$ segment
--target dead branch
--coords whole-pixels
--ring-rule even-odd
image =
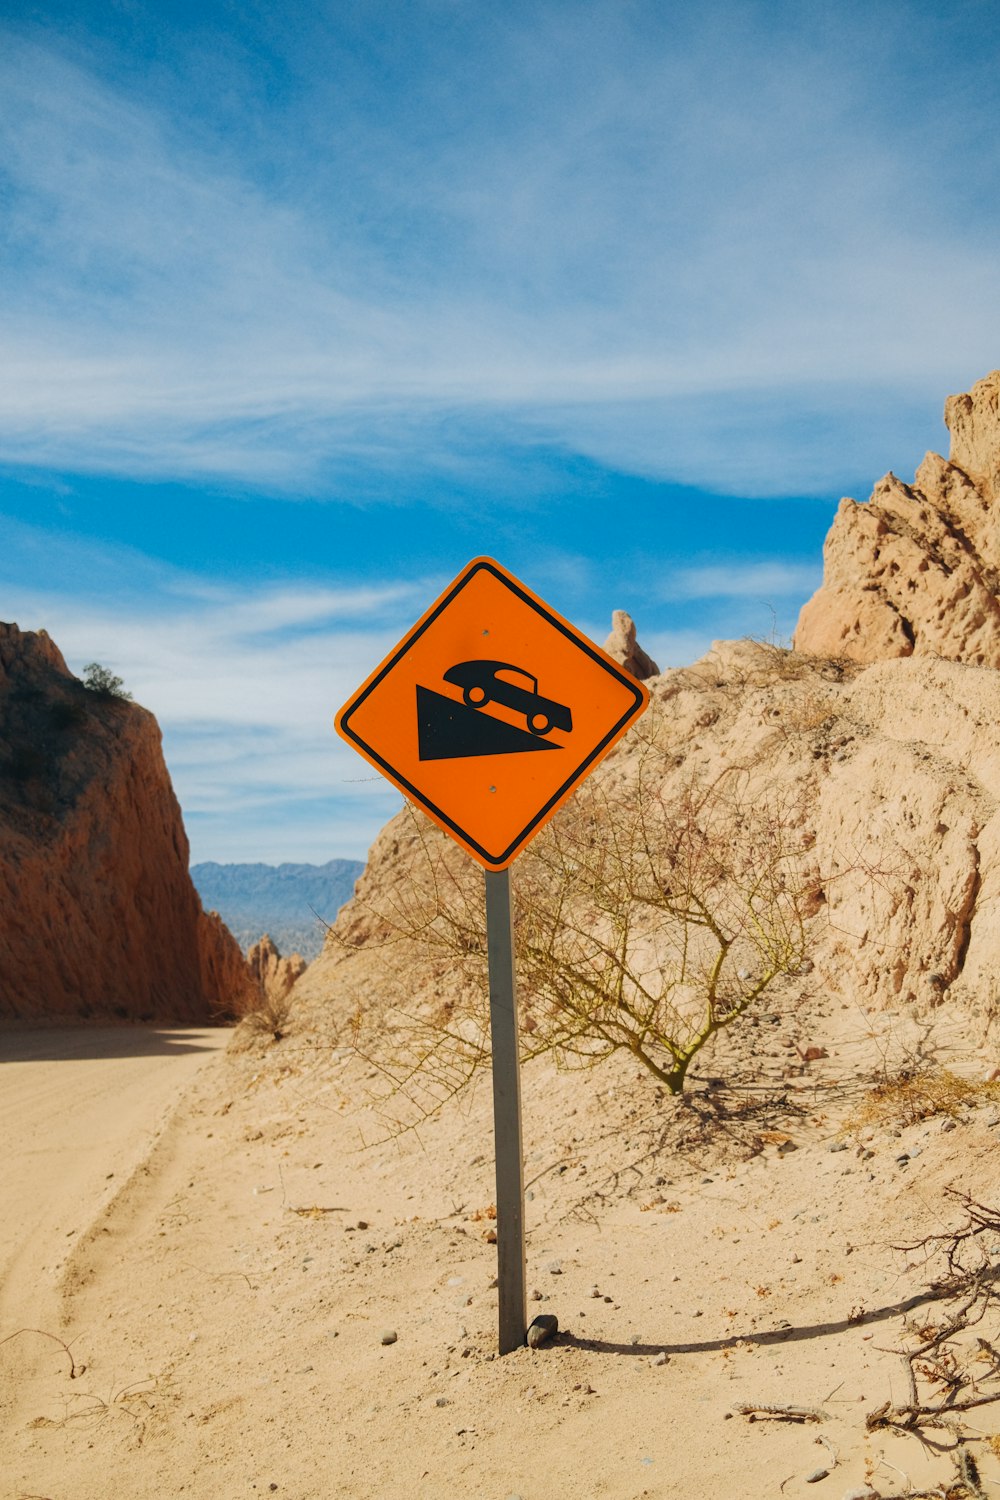
[[[1000,1389],[981,1392],[964,1335],[997,1307],[998,1274],[982,1238],[1000,1236],[1000,1211],[982,1204],[960,1190],[946,1189],[947,1195],[961,1204],[965,1218],[957,1227],[935,1232],[897,1248],[909,1254],[923,1250],[929,1262],[937,1258],[943,1262],[942,1274],[929,1282],[930,1293],[947,1303],[942,1320],[919,1323],[910,1318],[903,1325],[912,1342],[908,1347],[891,1350],[902,1360],[909,1398],[900,1404],[887,1401],[866,1415],[866,1430],[890,1429],[904,1435],[916,1436],[925,1446],[941,1453],[950,1452],[957,1471],[953,1483],[918,1493],[953,1500],[986,1500],[975,1459],[968,1447],[971,1435],[963,1428],[962,1414],[1000,1401]],[[980,1380],[994,1380],[1000,1370],[1000,1355],[990,1340],[978,1335],[974,1343],[989,1367]],[[929,1429],[948,1433],[951,1442],[934,1442],[928,1435]]]
[[[763,1403],[739,1403],[734,1408],[736,1413],[748,1416],[752,1421],[760,1417],[798,1422],[822,1422],[830,1419],[829,1414],[817,1408],[785,1404]]]
[[[53,1340],[63,1349],[70,1363],[70,1379],[74,1379],[85,1372],[86,1366],[76,1364],[69,1345],[61,1338],[46,1331],[32,1328],[22,1328],[0,1340],[0,1345],[27,1333],[32,1333]]]
[[[1000,1211],[980,1204],[966,1193],[950,1187],[945,1189],[945,1195],[957,1201],[965,1211],[966,1223],[956,1228],[931,1233],[913,1242],[892,1247],[909,1254],[922,1250],[930,1254],[943,1253],[949,1274],[968,1283],[973,1270],[964,1263],[963,1258],[971,1246],[979,1252],[975,1271],[980,1272],[990,1269],[989,1258],[982,1253],[981,1236],[1000,1236]]]
[[[833,1443],[823,1435],[819,1434],[814,1440],[816,1444],[824,1446],[830,1454],[833,1468],[839,1465],[839,1452]]]

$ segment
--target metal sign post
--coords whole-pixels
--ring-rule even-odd
[[[485,871],[487,937],[492,1045],[492,1073],[495,1139],[499,1322],[499,1352],[502,1356],[524,1345],[527,1328],[523,1166],[518,1035],[511,896],[509,868],[499,872]]]
[[[336,731],[485,869],[495,1133],[500,1354],[509,1353],[526,1342],[525,1243],[519,1059],[509,866],[647,707],[649,693],[627,671],[493,559],[477,557],[462,572],[336,714]]]

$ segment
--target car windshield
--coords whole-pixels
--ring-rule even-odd
[[[532,691],[537,692],[537,680],[524,670],[513,667],[506,667],[495,672],[496,677],[501,680],[507,680],[514,679],[517,686],[519,682],[529,684]]]

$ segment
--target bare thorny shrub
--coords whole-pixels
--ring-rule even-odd
[[[249,1036],[266,1038],[279,1042],[285,1035],[291,1014],[291,1003],[288,995],[276,996],[261,988],[254,990],[239,1018],[241,1030]]]
[[[963,1192],[948,1188],[948,1195],[959,1204],[965,1218],[959,1225],[895,1248],[910,1254],[922,1254],[937,1273],[928,1285],[931,1296],[942,1305],[939,1315],[910,1316],[904,1324],[907,1346],[891,1351],[901,1356],[907,1392],[903,1401],[887,1401],[867,1415],[868,1431],[888,1429],[917,1436],[926,1447],[951,1454],[955,1467],[955,1481],[920,1494],[980,1500],[986,1495],[973,1445],[977,1443],[1000,1457],[1000,1440],[969,1430],[967,1413],[1000,1401],[1000,1350],[996,1347],[1000,1270],[1000,1210],[982,1204]]]
[[[782,978],[797,973],[805,958],[807,918],[814,912],[818,882],[801,794],[781,791],[748,768],[730,768],[708,781],[690,777],[678,790],[653,725],[628,776],[611,766],[588,782],[519,859],[513,871],[516,961],[524,1061],[549,1053],[561,1065],[590,1067],[622,1051],[673,1094],[682,1091],[691,1062],[714,1034],[733,1023]],[[411,813],[418,856],[375,898],[359,946],[380,945],[386,987],[395,1005],[366,1036],[367,1012],[357,1016],[357,1045],[382,1075],[400,1110],[394,1128],[428,1117],[471,1082],[489,1058],[489,994],[482,876],[467,859],[420,817]]]
[[[257,1046],[262,1042],[279,1042],[286,1036],[292,1013],[289,993],[281,994],[270,991],[262,978],[249,977],[236,1008],[237,1031],[236,1042],[237,1049]],[[219,1015],[231,1024],[232,1011],[227,1016],[224,1012]]]

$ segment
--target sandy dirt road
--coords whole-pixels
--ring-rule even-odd
[[[0,1337],[22,1326],[50,1326],[54,1315],[59,1273],[78,1236],[89,1226],[148,1152],[186,1085],[230,1036],[228,1029],[162,1029],[145,1027],[0,1031]]]
[[[486,1087],[420,1134],[369,1145],[377,1122],[357,1109],[369,1080],[368,1063],[348,1047],[317,1049],[309,1037],[214,1053],[221,1036],[154,1037],[158,1051],[116,1058],[92,1032],[89,1059],[62,1057],[51,1034],[21,1044],[20,1061],[0,1065],[3,1115],[4,1316],[48,1304],[31,1324],[64,1338],[78,1367],[52,1339],[25,1336],[0,1347],[0,1500],[387,1500],[807,1500],[824,1475],[829,1500],[943,1490],[955,1463],[910,1434],[868,1427],[867,1417],[904,1391],[898,1354],[912,1308],[935,1309],[926,1287],[935,1270],[893,1250],[948,1222],[954,1185],[986,1204],[995,1190],[996,1105],[985,1098],[953,1121],[936,1117],[871,1129],[856,1144],[839,1136],[872,1045],[840,1007],[812,1016],[809,1033],[830,1055],[813,1073],[784,1077],[783,1048],[763,1051],[764,1095],[727,1092],[721,1130],[695,1130],[709,1093],[644,1111],[626,1062],[608,1064],[601,1081],[552,1068],[525,1073],[529,1310],[556,1311],[560,1331],[551,1344],[498,1357],[491,1100]],[[975,1408],[975,1452],[988,1494],[1000,1484],[994,1407]],[[739,1403],[791,1403],[817,1409],[821,1425],[748,1419]],[[970,1344],[959,1360],[991,1399],[1000,1384]],[[998,1340],[994,1314],[968,1333]],[[18,1181],[23,1201],[16,1234],[9,1223]]]

